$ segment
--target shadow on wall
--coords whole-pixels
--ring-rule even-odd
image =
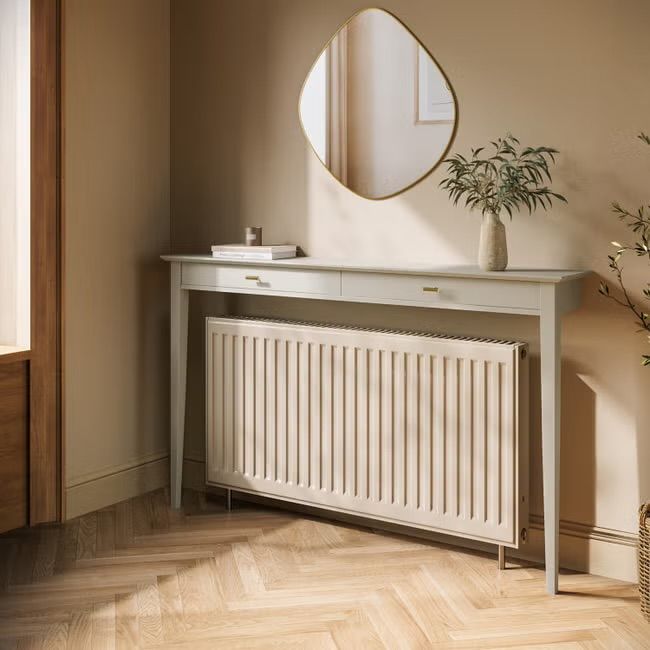
[[[594,523],[596,512],[596,395],[583,377],[581,368],[575,361],[564,358],[562,364],[562,401],[563,405],[561,427],[561,516],[563,520]],[[530,423],[530,469],[531,515],[543,518],[542,459],[540,362],[537,333],[532,340],[528,338],[532,352],[530,358]],[[519,336],[520,340],[526,340],[527,336]],[[579,481],[574,480],[578,475]]]
[[[134,431],[141,434],[134,437],[138,446],[135,450],[136,458],[144,458],[151,447],[151,442],[145,439],[141,433],[151,430],[152,413],[157,422],[167,427],[162,442],[166,446],[169,439],[169,412],[159,413],[160,404],[169,404],[170,384],[168,380],[170,370],[169,337],[170,322],[168,309],[165,304],[161,304],[160,296],[167,294],[169,284],[167,264],[163,262],[156,256],[139,260],[137,270],[137,344],[135,348],[137,375],[135,382],[135,390],[134,401],[137,406],[135,413]],[[158,336],[152,336],[151,332],[157,332]],[[156,384],[156,389],[152,391],[152,384]]]
[[[570,359],[562,362],[562,403],[567,406],[562,410],[561,427],[561,500],[564,517],[571,523],[582,523],[588,525],[596,523],[597,465],[596,438],[596,394],[585,378],[585,370],[576,360]]]
[[[628,490],[621,491],[621,486],[629,482],[640,502],[650,497],[650,478],[646,469],[650,451],[647,422],[650,417],[650,373],[641,366],[641,355],[647,347],[644,337],[635,332],[636,328],[629,313],[598,294],[598,286],[601,279],[612,279],[594,274],[585,283],[582,309],[566,317],[564,325],[564,354],[577,376],[595,396],[595,463],[594,488],[600,509],[604,503],[609,505],[609,522],[600,525],[630,532],[635,532],[635,511],[637,506]],[[568,472],[567,463],[571,463],[571,470],[579,479],[588,469],[582,457],[582,447],[589,449],[590,437],[584,423],[585,414],[574,394],[570,393],[563,397],[566,406],[563,413],[563,441],[570,440],[568,450],[569,458],[563,457],[563,466]],[[573,487],[579,485],[579,481],[572,480]],[[572,507],[579,507],[577,500]]]

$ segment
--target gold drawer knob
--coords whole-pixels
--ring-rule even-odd
[[[424,288],[423,286],[423,291],[426,292],[437,293],[439,292],[439,288],[437,287],[431,287],[425,286]]]
[[[255,281],[259,282],[260,281],[260,277],[257,275],[246,275],[245,278],[247,280]]]

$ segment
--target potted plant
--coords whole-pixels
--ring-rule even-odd
[[[612,243],[616,248],[615,254],[609,256],[609,268],[614,274],[621,293],[620,297],[612,293],[608,284],[602,281],[599,288],[600,293],[630,311],[640,330],[646,333],[650,343],[650,316],[638,303],[633,300],[624,282],[622,260],[626,253],[632,253],[650,262],[650,205],[642,205],[635,211],[629,211],[617,203],[612,203],[612,210],[630,229],[635,236],[636,241],[631,244]],[[639,586],[642,613],[650,623],[650,502],[646,502],[639,510],[639,533],[638,552]],[[643,354],[641,358],[643,366],[650,366],[650,354]],[[642,291],[644,298],[650,301],[650,282]],[[646,144],[650,146],[650,137],[642,132],[638,137]]]
[[[458,153],[442,162],[447,163],[448,175],[439,185],[447,191],[455,206],[465,196],[465,205],[471,210],[478,209],[482,214],[479,250],[479,267],[487,271],[504,271],[508,263],[505,227],[500,217],[505,211],[511,218],[514,212],[526,207],[531,214],[537,207],[550,208],[554,198],[566,202],[563,196],[552,191],[544,182],[551,183],[550,164],[555,162],[554,156],[558,151],[549,147],[526,147],[519,151],[520,143],[514,136],[509,134],[491,143],[492,155],[481,154],[486,147],[473,148],[469,159]]]

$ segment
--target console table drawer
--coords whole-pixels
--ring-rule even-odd
[[[506,280],[453,278],[447,277],[385,274],[343,271],[342,276],[342,296],[350,298],[371,299],[381,303],[382,299],[393,301],[410,302],[441,306],[458,305],[483,306],[493,308],[529,309],[533,311],[539,309],[539,289],[537,284],[530,282],[515,282]]]
[[[204,264],[182,264],[182,285],[199,288],[212,288],[224,290],[251,290],[256,293],[277,292],[326,295],[334,297],[340,297],[340,273],[336,271],[273,268],[258,266],[219,266]]]

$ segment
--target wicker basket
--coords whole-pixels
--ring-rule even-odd
[[[641,506],[639,513],[639,536],[638,553],[639,575],[639,586],[641,606],[641,610],[646,619],[650,622],[650,501]]]

